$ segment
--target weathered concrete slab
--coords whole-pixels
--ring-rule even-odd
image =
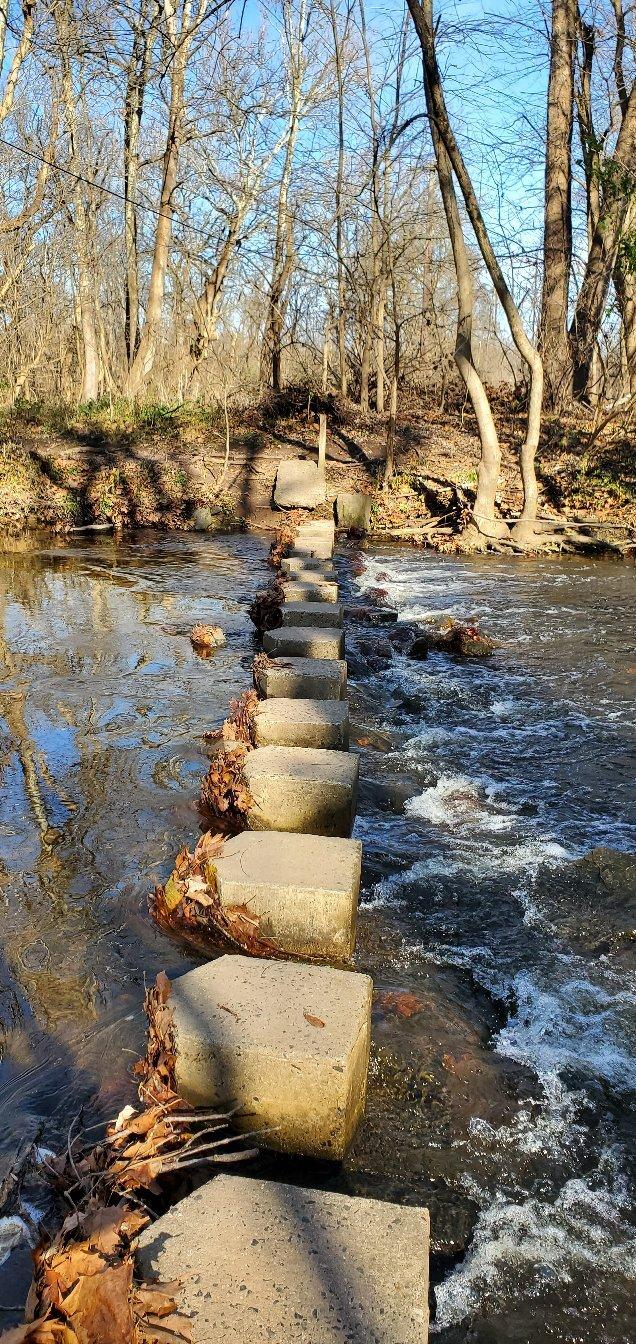
[[[341,700],[321,699],[270,698],[261,702],[257,708],[254,717],[254,728],[257,745],[261,746],[274,745],[349,750],[349,720],[347,703]]]
[[[333,543],[327,539],[316,536],[303,539],[297,539],[290,550],[288,558],[312,558],[324,561],[330,561],[333,555]]]
[[[285,583],[285,601],[302,602],[316,602],[337,603],[339,592],[337,582],[322,581],[317,578],[310,580],[303,576],[303,579],[290,580]]]
[[[254,830],[277,830],[319,835],[349,836],[355,819],[358,777],[358,757],[340,751],[278,746],[256,748],[246,756],[244,776],[253,801],[249,814],[249,827]]]
[[[217,888],[223,906],[245,905],[259,918],[259,932],[271,939],[285,952],[301,956],[340,960],[350,957],[354,950],[362,848],[360,842],[348,839],[278,832],[248,831],[224,841],[222,856],[215,861]]]
[[[370,527],[373,500],[370,496],[361,492],[340,492],[336,499],[336,511],[338,526],[344,528],[353,528],[363,531],[368,531]]]
[[[202,965],[173,982],[171,1000],[175,1028],[177,1089],[190,1103],[210,1107],[229,1103],[241,1107],[240,1129],[264,1131],[258,1143],[278,1150],[337,1160],[345,1154],[364,1109],[369,1055],[372,982],[368,975],[299,963],[228,955]]]
[[[282,558],[281,567],[283,574],[296,578],[299,573],[310,572],[320,576],[320,580],[335,581],[337,577],[330,560],[322,560],[312,556],[290,556]]]
[[[304,521],[298,526],[297,535],[300,538],[313,537],[319,537],[325,540],[329,540],[333,546],[335,542],[335,524],[333,518],[324,519],[317,519],[313,518]]]
[[[288,657],[278,659],[259,669],[256,676],[257,689],[262,697],[269,698],[279,697],[301,699],[340,700],[345,698],[347,683],[347,663],[343,660]]]
[[[299,602],[286,600],[282,609],[282,616],[283,626],[300,627],[304,626],[331,627],[338,627],[342,625],[343,609],[340,604],[328,602]]]
[[[326,498],[326,490],[324,474],[319,471],[315,463],[298,459],[280,461],[278,466],[274,496],[274,505],[280,509],[301,508],[314,508],[324,503]]]
[[[342,629],[301,626],[297,627],[282,626],[278,629],[266,632],[263,637],[264,650],[273,656],[287,655],[313,659],[342,659],[344,654],[344,635]]]
[[[142,1235],[139,1256],[144,1276],[165,1282],[184,1281],[179,1306],[191,1316],[194,1339],[214,1344],[345,1344],[426,1344],[428,1333],[429,1216],[428,1210],[237,1176],[219,1175],[177,1204]]]

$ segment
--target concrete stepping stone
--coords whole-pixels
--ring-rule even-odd
[[[333,518],[325,519],[320,519],[312,518],[303,521],[299,524],[296,534],[298,538],[312,537],[320,537],[331,542],[332,546],[335,544],[335,523]]]
[[[255,748],[247,755],[243,771],[248,790],[253,800],[248,816],[250,829],[287,831],[318,835],[349,836],[355,819],[358,778],[358,757],[341,751],[281,746]]]
[[[266,652],[273,656],[289,655],[293,657],[314,659],[342,660],[344,653],[344,634],[342,629],[301,626],[295,627],[284,625],[277,629],[265,632],[263,638],[263,645]]]
[[[283,626],[303,627],[301,626],[338,627],[342,625],[343,615],[343,609],[340,604],[331,602],[291,601],[286,600],[282,609]]]
[[[282,559],[281,566],[282,573],[291,577],[297,578],[300,574],[305,572],[320,576],[320,580],[336,581],[337,576],[330,560],[324,561],[312,556],[295,556],[291,555]]]
[[[324,472],[320,472],[316,463],[300,459],[282,460],[278,465],[274,496],[274,504],[280,509],[303,508],[314,508],[324,503],[326,499],[326,488]]]
[[[337,603],[339,592],[337,583],[317,580],[317,578],[313,581],[304,576],[303,579],[289,580],[285,585],[285,600],[295,602],[328,603],[332,604]]]
[[[351,971],[294,962],[227,955],[200,966],[173,982],[170,1001],[175,1029],[177,1090],[187,1101],[200,1106],[236,1105],[243,1114],[235,1119],[240,1130],[260,1130],[258,1146],[332,1160],[343,1159],[364,1110],[369,1056],[372,982],[368,976]]]
[[[428,1333],[428,1283],[429,1223],[428,1210],[224,1173],[189,1195],[143,1233],[138,1252],[144,1278],[183,1282],[178,1306],[191,1317],[193,1338],[211,1344],[281,1344],[285,1341],[309,1344],[426,1344]]]
[[[349,747],[349,719],[347,702],[340,700],[301,699],[276,697],[261,701],[254,714],[254,729],[257,746],[273,745],[322,748],[347,751]]]
[[[256,676],[256,683],[259,694],[265,698],[282,698],[340,700],[345,698],[347,683],[347,663],[343,660],[289,657],[278,659],[258,669]]]
[[[259,920],[259,932],[274,941],[282,951],[299,956],[341,960],[349,958],[354,952],[362,850],[360,842],[348,839],[277,832],[247,831],[225,841],[221,857],[214,861],[217,889],[222,906],[246,906]]]

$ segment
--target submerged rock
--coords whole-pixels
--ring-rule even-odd
[[[599,846],[555,874],[551,869],[541,869],[536,879],[535,899],[541,909],[545,910],[561,936],[597,955],[618,954],[624,961],[636,964],[636,855]]]
[[[419,660],[423,660],[427,658],[429,653],[429,639],[425,636],[419,636],[413,643],[409,649],[407,655],[410,659]]]

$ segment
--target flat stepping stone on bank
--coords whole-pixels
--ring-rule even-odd
[[[311,582],[315,576],[320,581],[336,581],[337,575],[330,560],[321,560],[312,556],[298,556],[290,555],[282,559],[281,564],[282,573],[295,579],[307,577]]]
[[[372,979],[356,972],[291,962],[227,955],[199,967],[173,982],[170,1000],[175,1030],[175,1067],[177,1092],[192,1104],[205,1107],[238,1106],[242,1114],[233,1120],[241,1130],[259,1130],[258,1145],[281,1151],[340,1161],[348,1149],[364,1109],[369,1058]]]
[[[274,505],[280,509],[303,508],[314,508],[324,503],[326,499],[326,487],[324,474],[318,468],[316,463],[299,459],[281,461],[278,466],[274,496]]]
[[[344,653],[344,634],[342,629],[304,626],[294,627],[284,625],[277,629],[265,632],[263,638],[263,645],[266,652],[273,656],[289,655],[293,657],[314,659],[342,660]]]
[[[358,757],[341,751],[279,746],[255,748],[246,756],[243,772],[247,787],[253,801],[248,811],[248,825],[252,830],[274,830],[319,835],[350,836],[355,818],[358,780]]]
[[[223,907],[245,906],[259,919],[259,933],[274,941],[281,951],[300,956],[340,960],[349,958],[354,950],[362,849],[360,842],[350,839],[276,832],[248,831],[224,841],[221,857],[215,860],[216,887]]]
[[[219,1175],[185,1198],[142,1234],[138,1255],[144,1277],[166,1283],[180,1280],[184,1283],[178,1299],[180,1309],[191,1318],[194,1338],[212,1344],[283,1344],[283,1340],[314,1344],[425,1344],[428,1337],[428,1284],[429,1220],[427,1210],[241,1176]]]
[[[339,592],[337,583],[317,580],[309,580],[306,576],[301,579],[285,582],[285,601],[293,602],[327,603],[332,604],[337,603]]]
[[[266,665],[257,666],[256,685],[260,695],[266,698],[283,698],[333,700],[337,701],[345,698],[347,685],[347,663],[342,660],[287,657],[269,661]]]
[[[343,619],[343,609],[340,604],[331,602],[293,601],[285,601],[282,610],[282,616],[283,626],[301,627],[305,626],[330,627],[338,627],[342,625]]]
[[[253,722],[257,746],[275,745],[348,750],[349,746],[349,720],[347,703],[341,700],[325,699],[270,698],[261,702],[256,709]]]

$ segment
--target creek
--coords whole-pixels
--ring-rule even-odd
[[[463,559],[370,544],[338,555],[345,601],[362,604],[369,589],[381,589],[403,621],[474,618],[501,643],[492,659],[463,661],[438,652],[418,663],[389,647],[386,630],[355,617],[347,622],[352,741],[362,760],[357,834],[365,850],[356,965],[374,976],[377,993],[367,1115],[345,1164],[336,1170],[263,1156],[259,1172],[431,1207],[436,1310],[432,1336],[448,1344],[594,1340],[622,1344],[632,1337],[635,1209],[629,1164],[634,1128],[636,838],[633,775],[636,598],[632,569],[604,561]],[[65,1144],[71,1119],[97,1127],[131,1099],[129,1066],[142,1047],[141,997],[159,969],[177,976],[193,961],[153,927],[145,908],[148,889],[168,875],[177,848],[197,835],[196,795],[206,761],[203,733],[221,723],[231,699],[249,684],[253,637],[245,606],[268,578],[265,539],[148,535],[15,549],[0,558],[1,627],[0,1024],[2,1034],[0,1162],[32,1135],[46,1148]],[[4,1236],[8,1255],[0,1274],[0,1306],[17,1305],[29,1284],[27,1224],[44,1210],[27,1206]],[[229,642],[206,661],[193,653],[188,634],[196,620],[223,626]],[[351,559],[361,559],[365,570],[353,579]]]

